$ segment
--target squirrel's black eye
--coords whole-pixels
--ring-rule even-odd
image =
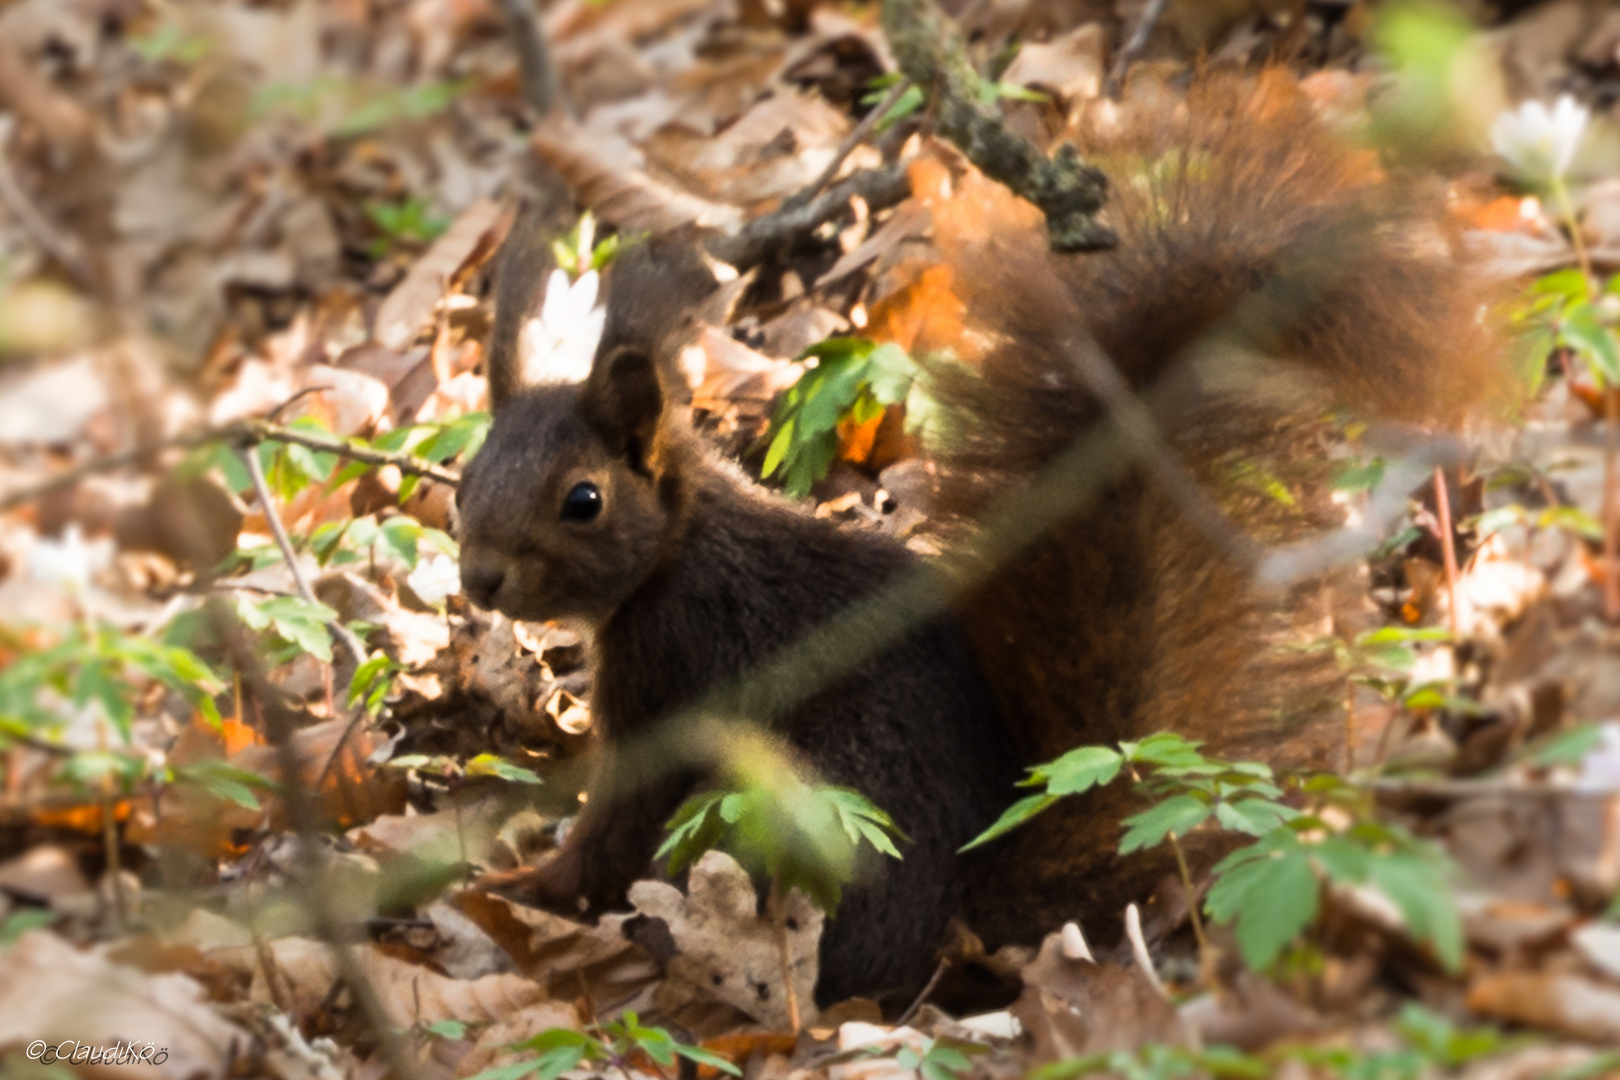
[[[564,521],[585,522],[591,521],[599,515],[602,507],[602,496],[597,486],[593,483],[585,481],[574,485],[564,498],[560,516]]]

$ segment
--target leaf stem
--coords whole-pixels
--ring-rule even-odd
[[[1617,464],[1620,460],[1620,402],[1616,401],[1617,388],[1606,384],[1601,371],[1597,371],[1604,402],[1605,443],[1601,518],[1604,536],[1603,547],[1603,591],[1605,620],[1611,623],[1620,621],[1620,517],[1616,496]],[[1589,254],[1584,243],[1572,198],[1562,176],[1554,176],[1550,186],[1569,231],[1578,264],[1589,290],[1595,279]]]
[[[1198,911],[1196,890],[1183,849],[1174,833],[1172,832],[1166,836],[1176,859],[1180,876],[1187,894],[1189,918],[1200,953],[1201,965],[1207,973],[1212,975],[1214,954]]]
[[[770,888],[769,903],[774,923],[782,977],[786,998],[790,1031],[796,1035],[801,1029],[800,1007],[792,975],[791,957],[789,951],[786,923],[785,902],[778,875],[773,876]]]
[[[1453,642],[1460,644],[1462,639],[1460,629],[1461,622],[1457,599],[1458,564],[1456,555],[1448,488],[1444,468],[1438,464],[1434,470],[1435,497],[1440,541],[1447,589],[1449,624]]]

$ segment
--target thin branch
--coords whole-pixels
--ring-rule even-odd
[[[331,951],[342,984],[347,986],[356,1006],[377,1039],[378,1051],[390,1074],[400,1080],[417,1080],[422,1075],[408,1042],[394,1026],[383,1000],[360,962],[355,948],[346,942],[345,925],[331,900],[332,884],[319,851],[323,825],[311,790],[301,782],[303,767],[294,736],[296,725],[294,716],[264,676],[257,657],[238,628],[221,619],[215,619],[235,664],[263,714],[266,739],[275,748],[283,787],[283,800],[299,841],[297,850],[300,872],[293,883],[303,895],[301,899],[314,925],[315,935]]]
[[[257,454],[251,447],[239,448],[239,454],[248,472],[268,525],[289,569],[301,598],[312,605],[319,602],[297,559],[297,554],[281,521]],[[329,631],[345,648],[357,668],[366,662],[366,651],[352,632],[335,619],[325,623]]]
[[[1454,642],[1460,644],[1463,640],[1461,634],[1461,614],[1458,608],[1457,592],[1458,570],[1448,488],[1443,466],[1435,466],[1434,475],[1438,526],[1448,598],[1450,632]]]
[[[932,994],[951,965],[949,957],[940,960],[930,978],[908,1008],[894,1022],[893,1027],[897,1028],[904,1027],[913,1019]]]
[[[220,437],[224,441],[272,441],[292,444],[377,466],[394,466],[405,474],[425,477],[453,486],[459,483],[459,473],[404,452],[389,452],[281,427],[256,419],[247,419],[226,427]]]
[[[1611,788],[1586,789],[1542,783],[1536,784],[1495,779],[1447,779],[1413,780],[1382,779],[1369,781],[1349,781],[1368,789],[1381,798],[1405,798],[1459,800],[1489,797],[1506,797],[1539,800],[1580,799],[1607,800],[1615,797],[1616,791]]]
[[[751,221],[736,235],[717,237],[707,245],[710,255],[741,270],[760,264],[792,240],[808,233],[843,212],[852,198],[860,197],[874,210],[894,205],[910,194],[909,177],[901,166],[859,171],[839,182],[823,194],[799,206],[789,206]]]
[[[1094,341],[1087,340],[1070,350],[1076,370],[1089,391],[1099,399],[1133,449],[1177,508],[1227,559],[1251,572],[1260,564],[1261,548],[1233,526],[1224,512],[1196,481],[1164,439],[1148,407],[1131,389],[1112,361]]]
[[[868,113],[846,137],[836,150],[833,158],[818,177],[802,190],[787,200],[782,207],[782,211],[790,211],[806,205],[832,181],[850,154],[867,139],[875,128],[898,102],[911,85],[910,81],[902,77]]]
[[[287,443],[377,466],[394,466],[405,474],[426,477],[451,486],[459,484],[459,473],[403,452],[390,452],[281,427],[259,419],[245,419],[223,426],[180,435],[151,444],[95,458],[14,490],[0,497],[0,513],[74,485],[87,476],[113,471],[143,462],[168,449],[187,449],[215,442],[237,447],[251,446],[266,441]]]
[[[1037,206],[1046,217],[1050,247],[1061,254],[1113,248],[1118,236],[1093,219],[1106,199],[1107,181],[1102,172],[1082,162],[1073,145],[1064,144],[1051,159],[1026,139],[1008,129],[999,114],[979,103],[980,80],[968,59],[960,34],[929,0],[883,0],[882,26],[904,75],[933,96],[939,133],[958,147],[985,174]]]
[[[1140,56],[1169,5],[1169,0],[1150,0],[1128,41],[1120,51],[1105,81],[1103,93],[1108,98],[1117,100],[1122,92],[1126,75],[1130,66]]]
[[[565,111],[572,114],[572,108],[561,89],[554,58],[547,39],[543,23],[535,10],[532,0],[495,0],[495,4],[508,23],[509,34],[517,57],[524,101],[540,116],[545,116],[560,104]]]

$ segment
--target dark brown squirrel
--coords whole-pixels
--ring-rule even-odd
[[[911,838],[904,855],[852,890],[823,935],[817,1001],[913,993],[932,972],[947,922],[958,915],[989,945],[1034,941],[1070,917],[1105,936],[1125,903],[1153,892],[1163,861],[1114,855],[1127,797],[1113,790],[1067,801],[1007,838],[962,856],[955,853],[1014,800],[1020,768],[1072,748],[1174,729],[1204,740],[1212,754],[1327,767],[1342,754],[1343,685],[1328,651],[1297,647],[1338,628],[1356,611],[1354,573],[1322,572],[1286,587],[1266,587],[1214,532],[1190,524],[1161,474],[1132,464],[1118,440],[1101,442],[1104,472],[1083,504],[1024,508],[1054,521],[978,579],[959,578],[953,613],[938,613],[953,565],[934,577],[898,542],[812,518],[758,488],[703,448],[691,432],[669,373],[684,332],[716,286],[689,245],[653,241],[622,255],[610,277],[607,327],[588,379],[580,386],[522,386],[510,347],[491,347],[492,433],[459,487],[463,587],[471,601],[521,619],[570,618],[591,628],[599,754],[586,806],[558,851],[524,880],[527,899],[568,912],[621,905],[630,882],[649,874],[666,820],[712,771],[657,736],[663,722],[703,702],[705,715],[760,723],[818,778],[862,790]],[[1001,208],[935,218],[978,340],[991,343],[974,366],[941,370],[936,392],[962,419],[941,457],[941,504],[968,532],[1087,438],[1112,431],[1089,357],[1103,356],[1149,408],[1167,445],[1243,536],[1273,546],[1340,524],[1324,493],[1347,416],[1444,423],[1494,379],[1494,339],[1479,313],[1489,290],[1462,266],[1438,205],[1342,142],[1286,80],[1206,78],[1185,96],[1084,147],[1116,181],[1106,216],[1121,242],[1104,255],[1049,256],[1029,215]],[[889,602],[915,604],[922,615],[869,657],[832,656],[830,680],[748,678],[828,626],[861,626],[861,611]]]

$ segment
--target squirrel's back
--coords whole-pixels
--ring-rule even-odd
[[[982,559],[946,564],[973,572],[957,628],[938,618],[888,642],[868,663],[842,666],[826,689],[742,703],[826,778],[861,788],[917,841],[904,862],[850,900],[823,940],[823,997],[921,983],[944,918],[961,909],[989,945],[1038,937],[1076,916],[1094,937],[1111,938],[1124,903],[1146,897],[1169,867],[1151,858],[1114,856],[1129,796],[1114,789],[1070,800],[960,862],[953,849],[1015,797],[1013,741],[1024,763],[1170,728],[1203,740],[1214,755],[1325,767],[1344,761],[1344,680],[1320,640],[1353,627],[1366,589],[1351,566],[1265,586],[1255,577],[1254,550],[1311,538],[1344,521],[1328,494],[1352,421],[1448,422],[1492,380],[1493,349],[1480,309],[1488,294],[1462,264],[1436,195],[1418,193],[1332,133],[1297,89],[1271,76],[1258,82],[1212,78],[1084,148],[1114,182],[1107,213],[1120,247],[1099,256],[1050,256],[1029,208],[1002,194],[969,213],[935,213],[935,226],[982,355],[936,372],[940,396],[960,421],[942,459],[942,505],[973,530]],[[670,393],[670,342],[715,283],[660,262],[656,242],[617,267],[605,337],[583,388],[523,390],[507,352],[491,349],[495,430],[463,478],[463,581],[472,599],[518,618],[583,617],[600,627],[594,702],[605,743],[593,794],[561,850],[526,883],[532,899],[571,910],[577,898],[613,904],[647,867],[669,814],[709,771],[694,764],[644,772],[624,757],[626,731],[658,725],[773,659],[844,618],[834,613],[912,573],[910,557],[886,540],[842,534],[717,480]]]

